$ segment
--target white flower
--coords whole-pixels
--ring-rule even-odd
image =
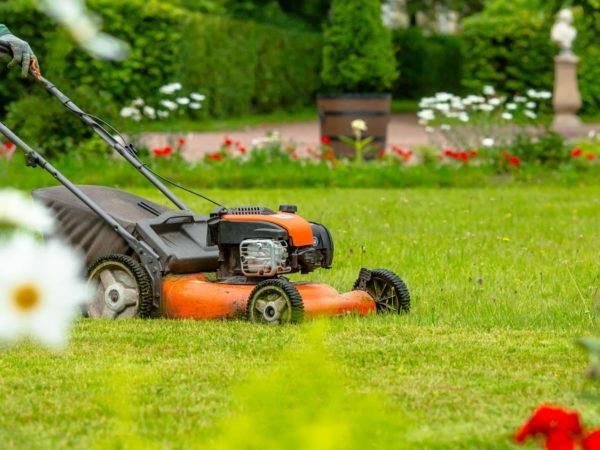
[[[163,119],[168,118],[170,114],[168,111],[158,110],[157,113],[158,118]]]
[[[493,105],[487,104],[482,104],[478,106],[479,109],[483,111],[489,112],[493,111],[494,107]]]
[[[506,108],[509,110],[516,110],[518,107],[519,106],[515,103],[507,103]]]
[[[159,89],[159,92],[166,95],[171,95],[178,91],[182,89],[182,85],[179,83],[171,83],[164,86]]]
[[[531,119],[535,119],[537,118],[537,114],[534,112],[529,110],[525,110],[524,113],[527,117]]]
[[[191,93],[190,96],[194,101],[201,102],[205,100],[206,98],[206,96],[202,94],[198,93]]]
[[[145,101],[141,98],[138,98],[132,102],[132,106],[139,107],[143,107],[145,105]]]
[[[535,109],[537,107],[537,103],[533,102],[528,102],[526,105],[527,108],[531,109]]]
[[[466,123],[467,122],[469,122],[470,118],[468,114],[463,112],[464,113],[459,114],[458,119],[459,117],[459,120]]]
[[[156,111],[153,107],[149,106],[145,106],[143,110],[144,115],[151,119],[155,119],[156,117]]]
[[[14,341],[24,337],[36,338],[47,346],[57,349],[66,346],[70,328],[74,320],[80,313],[79,306],[90,298],[90,291],[82,275],[82,261],[76,253],[65,245],[53,239],[44,245],[31,236],[18,234],[9,241],[0,242],[0,260],[11,262],[4,265],[0,274],[0,339],[6,341]]]
[[[493,147],[495,144],[495,140],[492,138],[484,138],[482,141],[482,145],[485,147]]]
[[[512,114],[508,112],[503,112],[501,116],[504,120],[511,120],[513,119],[513,115]]]
[[[483,89],[483,93],[488,96],[493,96],[497,93],[496,92],[494,87],[490,85],[486,85]]]
[[[435,104],[434,108],[440,111],[444,112],[448,112],[450,109],[450,105],[445,103],[440,103],[436,105]]]
[[[191,109],[198,110],[202,108],[202,104],[200,103],[193,102],[192,104],[191,102],[189,106]]]
[[[353,121],[352,120],[351,126],[355,133],[359,133],[367,131],[367,125],[365,121],[361,119],[357,119]]]
[[[186,97],[179,97],[181,98],[177,98],[176,100],[178,104],[185,106],[190,104],[190,99]]]
[[[444,131],[449,131],[451,130],[451,126],[447,124],[442,124],[440,127],[441,130]]]
[[[433,110],[429,109],[425,109],[425,110],[420,111],[417,115],[419,118],[425,121],[430,121],[435,119],[435,114]]]
[[[172,101],[168,100],[162,100],[161,99],[160,104],[166,108],[171,111],[175,111],[178,107],[178,104]]]
[[[547,91],[542,91],[538,93],[538,98],[548,100],[546,99],[551,99],[553,95],[551,92]]]
[[[538,98],[538,92],[533,89],[529,89],[527,92],[527,96],[529,96],[531,98]]]
[[[588,133],[588,137],[591,139],[595,139],[597,135],[597,132],[594,130],[590,130]]]
[[[455,97],[451,94],[443,92],[440,92],[435,95],[436,100],[442,102],[450,101],[450,100],[454,98]]]
[[[135,113],[139,113],[139,112],[136,108],[132,107],[125,107],[121,109],[120,113],[121,117],[126,118],[130,118],[137,114]]]
[[[502,102],[503,101],[499,98],[493,98],[489,100],[489,104],[493,106],[499,106]]]
[[[16,190],[10,189],[0,191],[0,224],[8,225],[14,227],[25,228],[32,231],[48,234],[55,230],[55,222],[53,217],[49,210],[39,203],[28,197]],[[10,264],[10,258],[4,260],[3,267]]]
[[[516,96],[512,99],[517,103],[523,103],[527,102],[527,98],[522,96]]]

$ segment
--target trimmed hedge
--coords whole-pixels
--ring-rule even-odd
[[[7,18],[7,25],[17,34],[30,41],[40,58],[42,68],[46,76],[67,89],[83,84],[93,87],[97,92],[109,92],[119,106],[135,98],[149,96],[159,87],[167,82],[181,80],[189,87],[207,94],[206,110],[209,115],[215,117],[278,109],[289,109],[313,103],[318,88],[322,41],[319,33],[292,31],[270,26],[218,16],[202,15],[157,0],[88,0],[89,7],[102,15],[106,30],[129,42],[132,47],[130,58],[120,63],[104,62],[91,59],[45,16],[36,9],[32,0],[11,0],[0,3],[0,17]],[[23,95],[24,88],[15,75],[4,72],[0,78],[0,103],[3,107]]]
[[[463,30],[465,61],[463,86],[472,91],[480,90],[484,84],[493,84],[501,90],[509,93],[522,92],[529,88],[553,90],[554,58],[558,53],[558,48],[550,41],[550,31],[555,19],[555,14],[563,3],[559,1],[537,2],[533,0],[497,0],[490,3],[486,10],[465,20]],[[600,44],[597,39],[600,32],[600,4],[595,0],[574,0],[578,37],[575,43],[575,52],[581,59],[578,74],[585,113],[596,113],[600,111]]]
[[[420,28],[413,27],[411,28],[394,30],[392,38],[397,61],[402,73],[393,88],[394,97],[404,99],[417,99],[443,91],[458,94],[463,90],[461,85],[463,69],[462,41],[458,37],[442,35],[424,36]]]

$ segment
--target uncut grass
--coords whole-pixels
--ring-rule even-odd
[[[392,268],[408,282],[413,296],[413,310],[409,316],[332,319],[276,329],[239,322],[139,321],[82,321],[76,326],[71,347],[65,354],[52,355],[26,343],[0,355],[0,443],[11,448],[512,448],[510,436],[536,405],[545,401],[580,409],[588,425],[600,425],[599,403],[582,393],[599,393],[596,386],[585,379],[586,357],[574,344],[574,337],[596,333],[595,302],[597,295],[599,246],[597,234],[600,188],[563,189],[530,187],[517,189],[423,190],[287,190],[213,191],[208,193],[228,205],[297,203],[303,216],[330,226],[336,241],[335,270],[311,273],[310,279],[329,283],[342,290],[350,288],[361,266]],[[208,212],[211,206],[184,196],[197,211]],[[139,194],[158,200],[153,191],[137,190]]]

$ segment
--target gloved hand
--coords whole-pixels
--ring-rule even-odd
[[[28,43],[11,34],[7,34],[0,36],[0,41],[9,44],[13,54],[13,59],[8,65],[9,68],[19,65],[21,65],[21,75],[23,78],[27,77],[32,60],[38,61],[36,57]]]

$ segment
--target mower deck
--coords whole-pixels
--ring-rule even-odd
[[[246,318],[248,301],[251,293],[256,286],[251,284],[230,284],[207,281],[203,275],[187,275],[185,276],[167,276],[163,282],[163,291],[162,314],[166,317],[171,318],[205,320],[223,319]],[[364,316],[370,313],[376,313],[376,303],[369,293],[361,290],[357,290],[341,294],[328,285],[312,283],[296,283],[294,284],[304,303],[304,318],[312,318],[322,316],[337,316],[349,314],[357,314]]]

